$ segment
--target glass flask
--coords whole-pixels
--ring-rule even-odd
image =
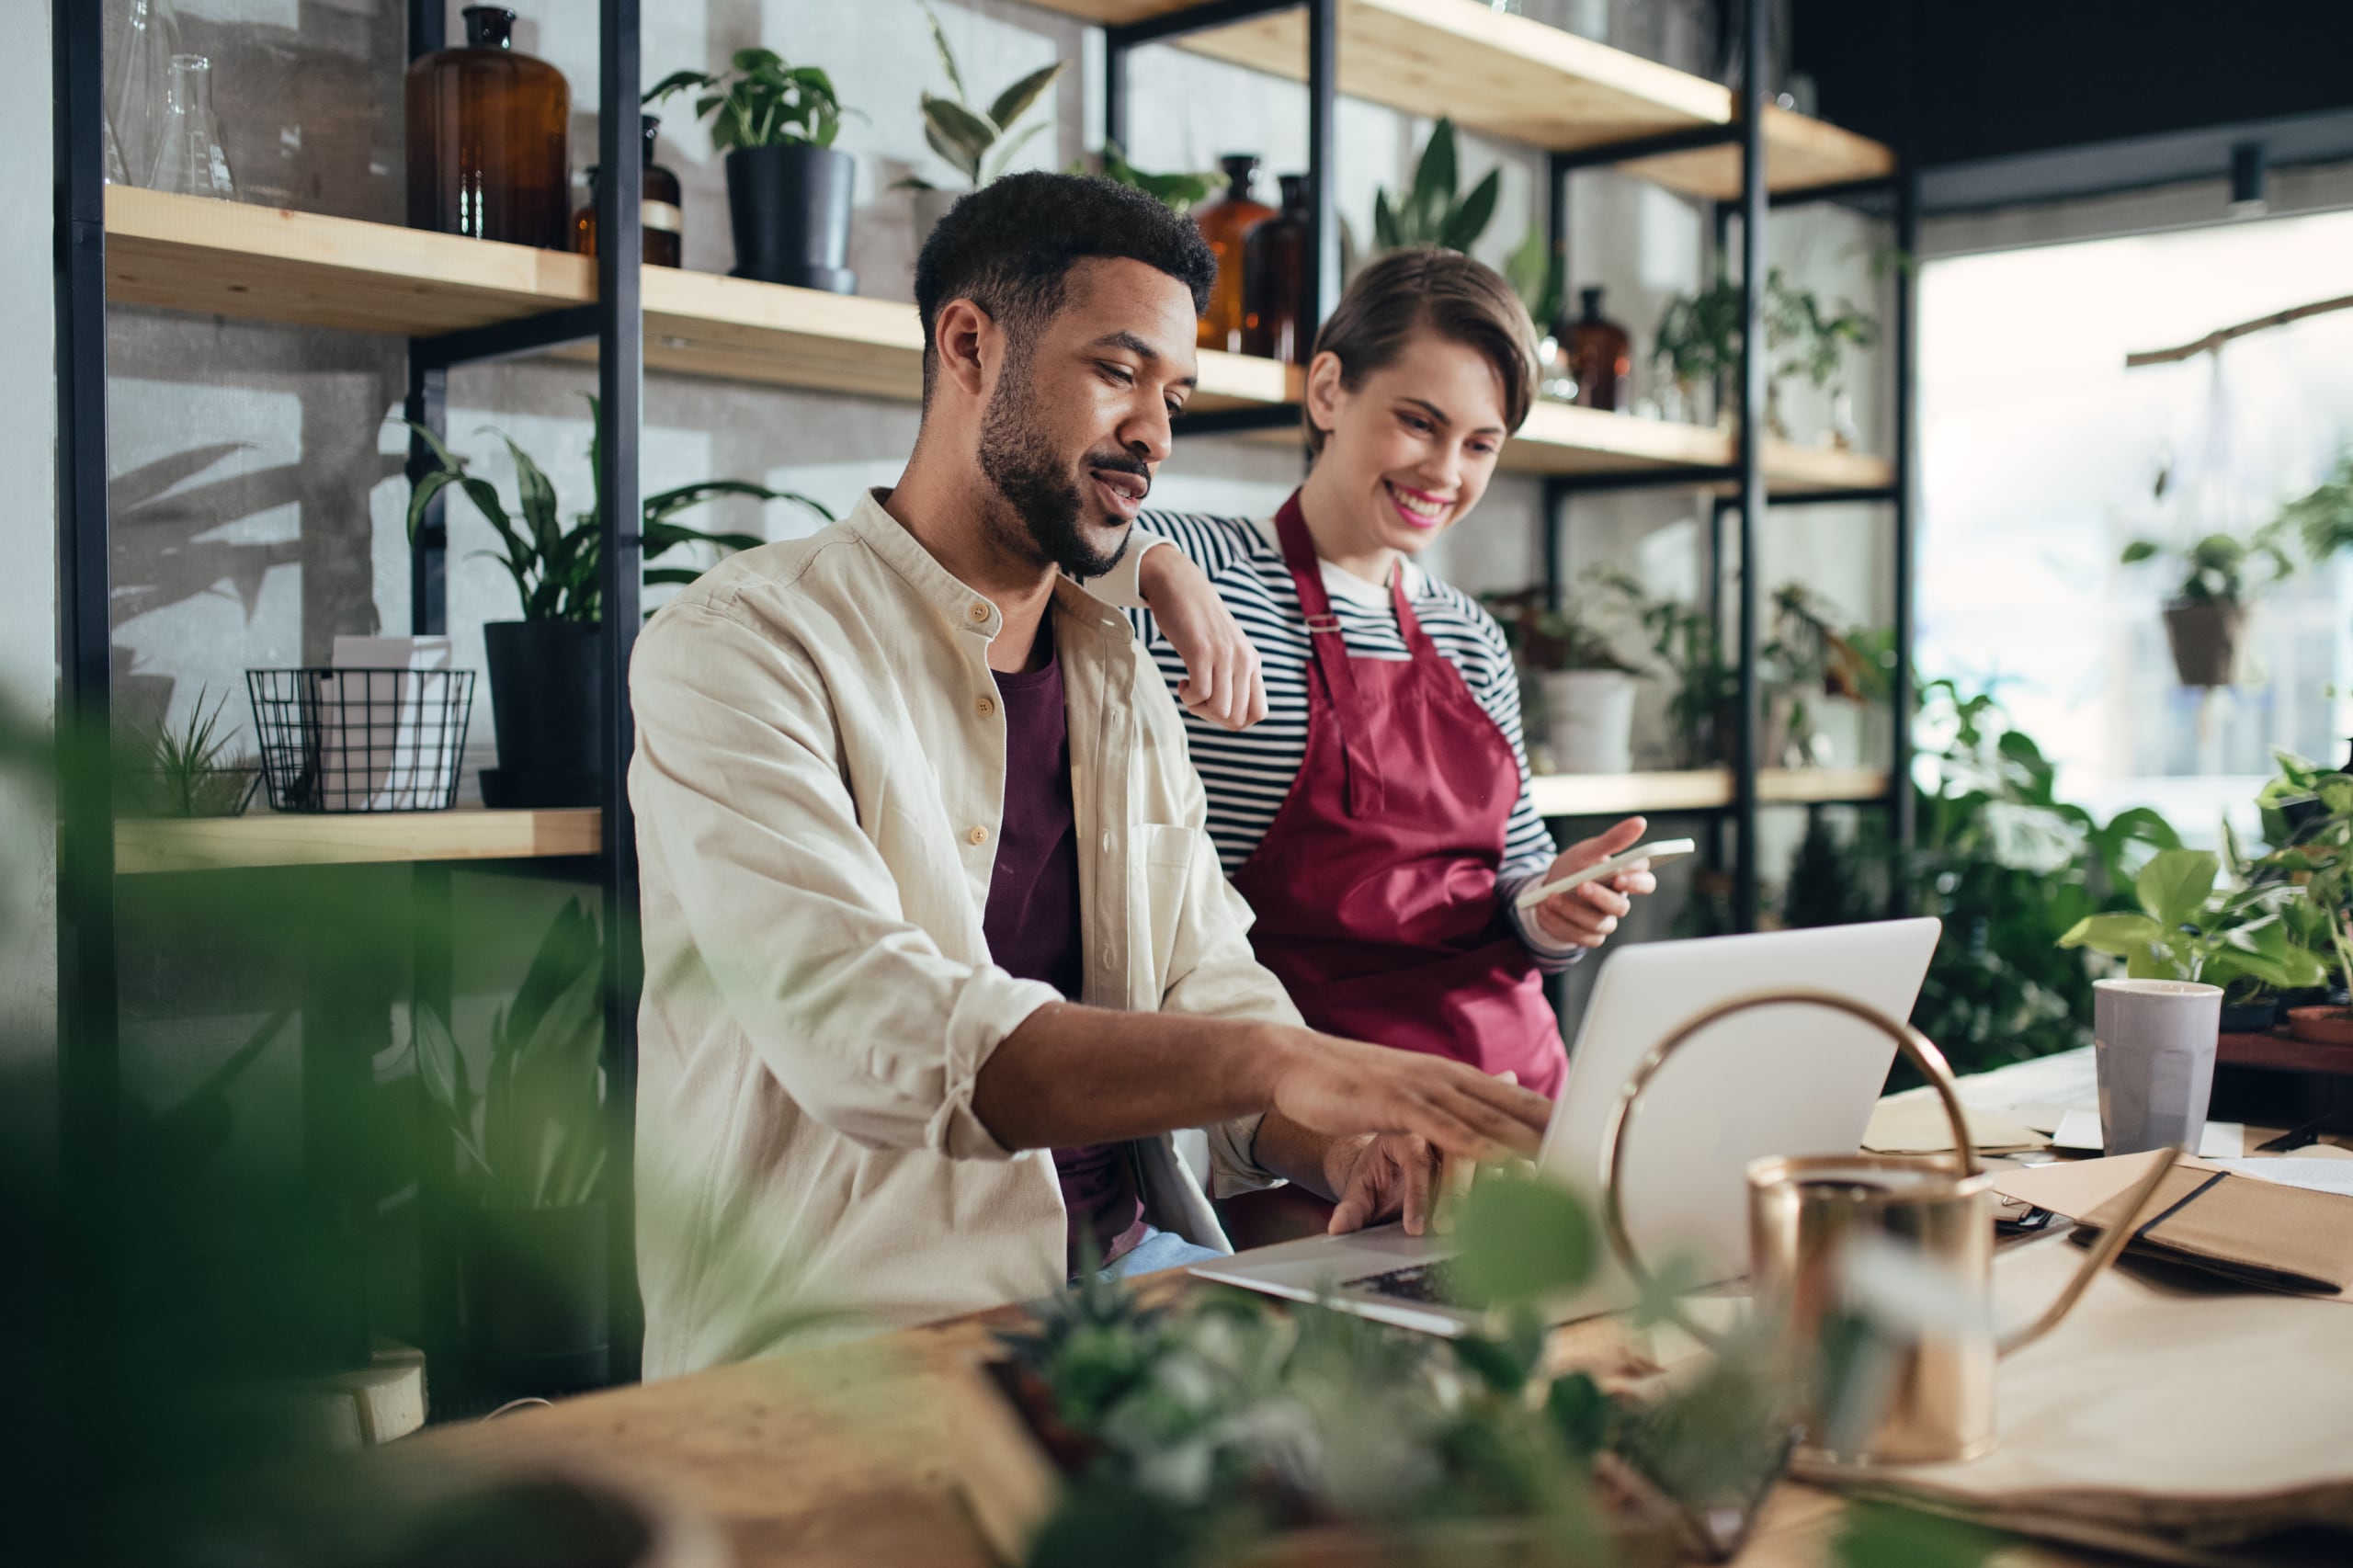
[[[212,106],[210,62],[204,55],[176,54],[171,58],[168,104],[152,175],[146,183],[155,190],[233,200],[235,194],[232,175],[221,144]]]
[[[1276,210],[1255,199],[1255,186],[1261,162],[1256,154],[1232,154],[1219,160],[1230,181],[1222,199],[1195,212],[1197,224],[1217,259],[1217,275],[1197,332],[1197,347],[1236,352],[1245,352],[1244,243],[1250,229],[1276,215]]]
[[[1576,385],[1573,402],[1581,406],[1608,411],[1630,411],[1631,338],[1625,328],[1602,317],[1601,305],[1604,289],[1590,286],[1581,290],[1584,312],[1564,333],[1571,376]]]
[[[1249,230],[1244,240],[1244,350],[1248,353],[1303,365],[1312,358],[1313,326],[1303,319],[1310,270],[1310,188],[1305,175],[1284,175],[1279,178],[1283,200],[1279,214]]]
[[[657,117],[644,116],[642,121],[642,261],[647,265],[678,267],[681,263],[683,230],[680,185],[676,173],[654,162],[655,145],[660,121]],[[575,210],[572,220],[573,249],[593,257],[597,253],[598,166],[592,165],[587,170],[588,199]]]
[[[176,47],[176,22],[169,0],[116,0],[107,14],[104,43],[102,98],[122,174],[121,183],[145,183],[155,168],[168,108],[172,58]]]
[[[413,227],[557,249],[571,249],[571,202],[568,173],[569,88],[561,72],[545,62],[512,50],[513,11],[479,5],[463,10],[468,43],[419,57],[408,69],[405,86],[408,223]]]

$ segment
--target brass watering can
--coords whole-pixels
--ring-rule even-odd
[[[1694,1035],[1738,1013],[1774,1006],[1810,1006],[1847,1014],[1888,1036],[1934,1088],[1953,1127],[1951,1161],[1863,1154],[1765,1157],[1747,1165],[1752,1292],[1757,1310],[1780,1327],[1787,1363],[1806,1369],[1820,1364],[1849,1301],[1849,1270],[1859,1247],[1900,1247],[1915,1265],[1949,1282],[1961,1310],[1920,1327],[1889,1348],[1884,1404],[1859,1437],[1836,1431],[1819,1389],[1800,1396],[1798,1459],[1832,1467],[1958,1460],[1978,1457],[1995,1443],[1995,1369],[1998,1358],[2053,1330],[2127,1242],[2174,1160],[2159,1158],[2131,1196],[2126,1220],[2103,1233],[2064,1290],[2038,1318],[2003,1335],[1993,1331],[1991,1309],[1994,1204],[1989,1176],[1978,1163],[1949,1068],[1938,1049],[1916,1029],[1843,994],[1794,989],[1755,993],[1709,1008],[1675,1029],[1643,1058],[1619,1095],[1603,1142],[1604,1221],[1612,1248],[1632,1278],[1654,1295],[1655,1281],[1628,1234],[1620,1198],[1626,1130],[1642,1095],[1668,1058]],[[1725,1338],[1674,1304],[1667,1309],[1674,1322],[1700,1341],[1721,1350]]]

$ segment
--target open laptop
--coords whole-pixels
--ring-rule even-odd
[[[1761,1156],[1856,1153],[1895,1054],[1893,1041],[1857,1020],[1822,1008],[1790,1006],[1743,1013],[1692,1038],[1650,1085],[1628,1133],[1623,1202],[1630,1234],[1654,1268],[1672,1257],[1711,1283],[1746,1272],[1745,1166]],[[1539,1157],[1541,1167],[1598,1205],[1603,1135],[1616,1098],[1644,1054],[1678,1025],[1723,1000],[1771,988],[1810,988],[1848,995],[1899,1019],[1908,1017],[1939,935],[1939,921],[1921,919],[1637,945],[1610,952],[1597,978]],[[1191,1269],[1200,1277],[1300,1301],[1315,1301],[1401,1326],[1451,1335],[1478,1327],[1482,1315],[1449,1301],[1446,1264],[1453,1246],[1445,1236],[1410,1237],[1395,1223],[1341,1237],[1319,1236],[1253,1250]],[[1639,1294],[1604,1243],[1596,1278],[1551,1313],[1561,1323],[1632,1306]]]

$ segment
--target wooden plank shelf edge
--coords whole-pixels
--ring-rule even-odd
[[[1529,783],[1538,813],[1547,818],[1719,810],[1730,805],[1733,800],[1732,774],[1725,768],[1620,774],[1538,775]],[[1888,789],[1887,770],[1856,767],[1760,770],[1758,800],[1770,804],[1860,803],[1885,798]]]
[[[243,817],[205,819],[123,819],[117,824],[117,870],[120,875],[270,867],[532,858],[596,856],[601,849],[601,812],[595,808],[496,811],[461,808],[444,812],[318,814],[256,812]]]

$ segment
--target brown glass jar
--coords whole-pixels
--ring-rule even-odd
[[[571,95],[564,78],[552,65],[510,48],[515,12],[495,6],[469,6],[463,11],[468,43],[418,58],[408,69],[404,86],[409,226],[551,248],[569,248],[570,197],[567,153]]]
[[[1604,318],[1600,311],[1604,289],[1590,286],[1581,291],[1585,313],[1561,335],[1564,343],[1569,370],[1575,388],[1574,401],[1576,405],[1607,411],[1624,411],[1630,408],[1629,382],[1631,369],[1631,339],[1625,328]]]
[[[1197,347],[1236,352],[1245,352],[1244,243],[1250,230],[1276,215],[1275,210],[1254,199],[1260,161],[1255,154],[1233,154],[1219,160],[1230,182],[1222,199],[1195,212],[1196,222],[1218,260],[1217,276],[1197,333]]]
[[[1311,267],[1310,184],[1303,174],[1279,176],[1282,202],[1279,214],[1251,229],[1245,239],[1245,352],[1304,365],[1312,356],[1313,324],[1304,319]]]
[[[642,119],[642,261],[646,265],[679,267],[682,248],[682,213],[679,181],[674,172],[654,162],[660,119],[646,115]],[[598,165],[591,165],[586,172],[589,199],[573,214],[573,249],[593,257],[597,253]]]

